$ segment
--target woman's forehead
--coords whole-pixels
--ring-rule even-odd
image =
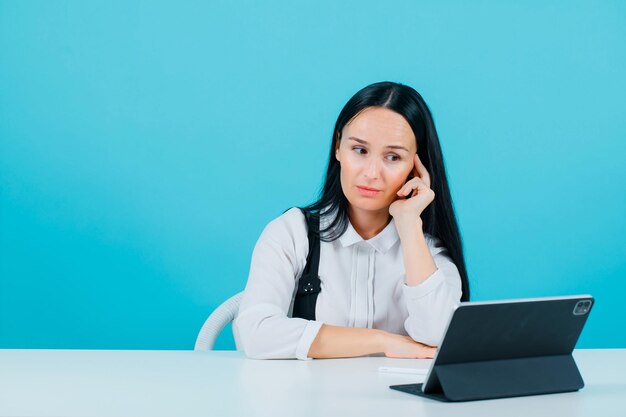
[[[342,136],[344,138],[351,136],[365,141],[373,145],[379,145],[386,146],[392,144],[402,145],[406,147],[416,147],[415,136],[409,124],[403,116],[391,110],[380,107],[372,107],[364,110],[355,116],[344,128]]]

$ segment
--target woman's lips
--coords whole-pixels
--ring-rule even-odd
[[[356,187],[360,194],[367,197],[372,197],[377,195],[381,190],[376,189],[368,187],[358,186]]]

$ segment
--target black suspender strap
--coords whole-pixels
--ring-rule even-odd
[[[319,215],[313,214],[309,214],[302,210],[307,222],[308,230],[309,252],[307,256],[307,261],[302,275],[298,281],[298,286],[294,302],[292,317],[297,317],[309,320],[315,320],[315,310],[317,297],[321,289],[321,282],[318,275],[320,254],[320,240],[315,235],[314,231],[319,232]]]

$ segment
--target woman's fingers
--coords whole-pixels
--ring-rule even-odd
[[[415,168],[417,175],[401,187],[397,194],[404,197],[411,193],[411,197],[413,197],[421,191],[425,191],[430,189],[430,176],[427,170],[420,160],[418,155],[416,153],[414,158]]]
[[[416,152],[415,159],[415,163],[417,171],[419,176],[427,185],[430,188],[431,183],[430,176],[427,170],[419,158],[418,154]]]
[[[412,192],[412,197],[419,193],[419,191],[426,190],[430,188],[422,179],[418,177],[414,177],[406,183],[401,187],[397,194],[401,196],[406,196]]]
[[[406,196],[412,192],[412,196],[416,195],[422,190],[430,189],[430,176],[424,165],[421,162],[417,154],[415,154],[414,162],[417,175],[403,185],[397,193],[400,196]]]

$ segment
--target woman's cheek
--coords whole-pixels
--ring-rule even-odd
[[[349,156],[351,157],[346,158],[346,163],[342,164],[342,170],[345,169],[349,177],[352,177],[356,175],[361,169],[362,161],[359,160],[353,156]]]
[[[362,158],[363,157],[359,158],[361,156],[353,152],[348,152],[344,160],[347,161],[350,166],[356,166],[362,163]]]
[[[391,188],[396,192],[405,184],[410,173],[410,170],[405,167],[399,167],[391,173],[389,178],[392,178],[391,184]]]

